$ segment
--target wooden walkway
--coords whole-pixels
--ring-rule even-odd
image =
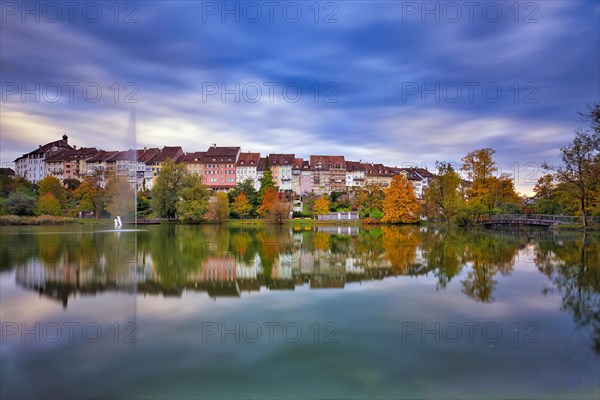
[[[482,217],[480,223],[484,225],[520,225],[543,226],[550,226],[566,224],[583,224],[583,217],[579,216],[546,215],[543,214],[506,214],[502,215],[494,215]],[[600,223],[600,218],[588,218],[588,222]]]

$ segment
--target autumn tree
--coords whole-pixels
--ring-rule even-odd
[[[234,200],[232,204],[232,212],[238,216],[239,218],[244,219],[249,215],[252,210],[252,206],[249,202],[244,192],[241,192]]]
[[[36,214],[41,215],[54,215],[56,216],[62,214],[62,207],[60,203],[54,196],[52,192],[47,192],[40,196],[37,203],[36,210]]]
[[[182,178],[180,187],[178,189],[179,200],[176,204],[176,211],[178,216],[181,221],[186,221],[197,222],[203,219],[208,209],[210,196],[206,187],[203,183],[202,177],[193,174],[185,173]]]
[[[600,133],[583,129],[575,131],[575,138],[566,146],[561,148],[561,164],[557,166],[552,166],[546,163],[542,166],[547,170],[553,170],[557,181],[562,188],[567,197],[576,203],[579,211],[583,218],[585,227],[588,223],[587,217],[589,212],[594,207],[597,193],[600,189],[599,177],[600,175]]]
[[[105,174],[103,170],[95,169],[92,173],[85,177],[81,185],[73,191],[73,196],[78,203],[77,208],[81,211],[93,211],[97,221],[98,220],[103,209],[105,200],[105,190],[103,187],[105,180]]]
[[[228,194],[230,203],[233,203],[238,196],[242,193],[245,195],[248,202],[252,208],[252,210],[259,206],[258,193],[254,186],[254,182],[250,179],[246,179],[241,182],[237,183],[235,188],[229,191]]]
[[[317,215],[325,215],[329,213],[330,211],[330,202],[328,198],[325,196],[323,196],[316,199],[313,206],[314,210]]]
[[[270,211],[276,207],[279,201],[278,193],[274,187],[268,187],[265,191],[263,196],[261,205],[257,211],[259,215],[263,218],[267,216]]]
[[[491,181],[498,169],[493,157],[495,150],[491,148],[485,148],[470,152],[466,156],[462,158],[462,164],[461,169],[472,183],[471,187],[467,191],[470,203],[475,201],[488,207],[488,211],[492,211],[493,206],[490,202],[491,190]]]
[[[169,158],[162,163],[162,168],[154,186],[151,191],[152,194],[151,207],[154,213],[160,217],[169,219],[175,216],[179,199],[178,189],[184,178],[187,173],[187,169],[184,163],[176,164]]]
[[[55,177],[51,176],[47,176],[40,181],[39,186],[38,192],[40,196],[44,195],[51,192],[54,197],[59,203],[62,209],[66,205],[67,193],[60,180]]]
[[[267,222],[277,224],[282,224],[286,219],[287,221],[290,217],[291,203],[284,201],[277,201],[273,207],[271,207],[266,216]]]
[[[383,215],[382,222],[393,223],[415,223],[419,221],[419,215],[420,205],[414,191],[413,185],[402,173],[393,177],[389,187],[386,192],[383,204]]]

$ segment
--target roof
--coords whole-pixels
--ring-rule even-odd
[[[211,146],[205,153],[204,158],[204,162],[207,163],[222,162],[226,163],[237,162],[237,158],[240,151],[240,147],[223,147]]]
[[[0,168],[0,174],[8,175],[9,176],[13,176],[15,175],[15,171],[11,168]]]
[[[92,156],[88,159],[87,158],[87,162],[96,162],[111,161],[113,157],[114,157],[120,152],[116,151],[108,151],[100,150],[96,155]]]
[[[182,161],[185,163],[190,163],[201,162],[203,157],[205,156],[205,152],[190,152],[185,154]]]
[[[346,161],[346,170],[350,172],[361,171],[365,172],[365,165],[359,162],[351,161]]]
[[[293,163],[293,169],[297,170],[298,169],[302,169],[304,161],[302,158],[294,158]]]
[[[325,170],[333,168],[340,168],[345,169],[345,160],[344,156],[337,156],[315,155],[310,155],[310,164],[313,169],[320,165]]]
[[[176,162],[180,161],[183,158],[184,154],[181,146],[164,146],[156,155],[148,160],[148,162],[161,162],[165,161],[169,158]]]
[[[273,166],[292,165],[294,163],[295,155],[293,154],[270,154],[268,155],[269,163],[272,167]]]
[[[248,152],[246,153],[240,153],[237,164],[239,165],[237,166],[258,166],[260,158],[260,153],[252,153]]]
[[[137,150],[137,160],[140,162],[149,162],[160,152],[160,148],[145,148],[142,150]]]
[[[73,149],[73,147],[68,144],[68,139],[65,134],[61,140],[50,142],[44,145],[41,145],[36,149],[19,157],[15,161],[20,159],[29,155],[38,154],[43,154],[47,152],[52,150],[52,148],[56,147],[64,149]]]
[[[49,152],[46,156],[45,161],[48,162],[69,161],[85,159],[88,159],[98,154],[99,151],[95,148],[81,148],[79,149],[61,149],[57,151]]]

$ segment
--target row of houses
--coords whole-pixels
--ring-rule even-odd
[[[400,168],[357,161],[349,161],[340,155],[311,155],[308,160],[289,154],[269,154],[263,157],[260,153],[242,152],[240,147],[224,147],[214,144],[205,151],[185,153],[180,146],[156,148],[131,149],[123,151],[107,151],[94,148],[77,148],[68,144],[68,138],[65,134],[60,140],[45,144],[15,160],[15,174],[35,183],[47,176],[53,176],[64,183],[69,179],[82,180],[98,171],[113,173],[125,179],[137,190],[146,191],[153,187],[165,161],[170,158],[176,163],[184,163],[189,173],[201,176],[206,186],[213,191],[227,191],[235,187],[238,182],[250,180],[258,191],[265,170],[271,169],[275,184],[280,190],[302,195],[310,193],[321,195],[355,189],[371,183],[377,184],[384,188],[389,186],[393,176],[403,174],[412,182],[418,197],[422,196],[434,174],[423,168]]]

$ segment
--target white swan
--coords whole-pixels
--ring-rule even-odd
[[[118,228],[122,227],[122,222],[120,216],[117,216],[114,220],[115,227]]]

